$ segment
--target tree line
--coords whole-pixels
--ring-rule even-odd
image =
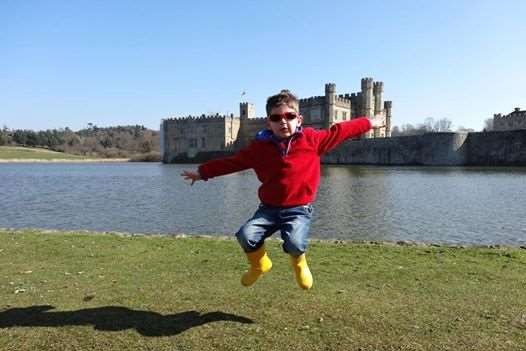
[[[398,126],[394,126],[391,130],[391,136],[400,136],[421,135],[426,133],[449,132],[453,132],[453,124],[451,120],[444,118],[436,120],[430,117],[425,119],[423,123],[414,125],[409,123]],[[484,131],[493,131],[493,119],[488,119],[484,121]],[[473,129],[462,127],[464,126],[460,126],[455,130],[458,132],[474,132]]]
[[[159,152],[160,148],[159,131],[150,130],[140,125],[131,126],[99,127],[89,122],[87,128],[75,132],[68,128],[39,131],[15,129],[10,129],[5,126],[0,131],[0,145],[39,147],[46,148],[55,151],[85,156],[111,158],[130,158],[142,156],[146,158],[156,159],[160,158]]]

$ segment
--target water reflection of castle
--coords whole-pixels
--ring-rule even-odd
[[[212,152],[231,151],[248,144],[259,130],[265,128],[265,117],[256,117],[255,105],[244,101],[240,106],[240,117],[219,115],[209,116],[202,115],[198,117],[190,116],[182,118],[174,118],[164,119],[161,124],[161,155],[163,162],[169,163],[179,158],[192,157],[201,152]],[[331,83],[325,84],[325,95],[312,97],[300,100],[300,113],[304,116],[304,126],[319,128],[327,128],[334,124],[361,116],[369,116],[380,115],[384,117],[386,122],[386,127],[366,133],[365,138],[375,138],[390,137],[392,101],[383,101],[384,82],[374,82],[372,78],[362,78],[361,83],[361,92],[349,94],[336,94],[336,85]]]

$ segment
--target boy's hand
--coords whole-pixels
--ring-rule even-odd
[[[202,179],[199,173],[195,172],[189,171],[184,170],[181,176],[186,177],[183,179],[187,180],[191,180],[191,184],[189,185],[192,185],[197,181]]]
[[[386,126],[386,124],[384,116],[380,115],[376,115],[374,116],[369,118],[372,128],[376,129],[377,128],[381,128]]]

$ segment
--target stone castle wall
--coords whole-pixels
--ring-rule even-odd
[[[266,118],[263,117],[259,118],[242,119],[241,127],[239,131],[238,138],[235,145],[237,149],[249,144],[251,140],[253,140],[258,131],[266,128]]]
[[[328,120],[327,113],[325,106],[325,96],[317,96],[304,99],[300,99],[300,113],[304,119],[304,125],[315,128],[320,129],[325,127],[324,121]]]
[[[161,126],[162,149],[162,156],[163,162],[169,162],[173,156],[173,151],[180,150],[184,150],[188,157],[193,157],[199,152],[223,151],[231,147],[237,138],[239,127],[239,120],[232,116],[203,116],[197,117],[191,117],[176,119],[170,119],[164,120]]]
[[[321,159],[323,163],[334,164],[361,164],[384,165],[418,165],[441,166],[480,165],[487,166],[526,165],[526,130],[517,130],[513,131],[502,131],[471,133],[432,133],[416,136],[406,136],[387,138],[352,140],[344,143]]]
[[[424,135],[371,139],[352,140],[344,143],[322,158],[322,162],[330,164],[367,164],[390,165],[459,165],[465,163],[465,149],[464,144],[467,137],[467,133],[429,133]]]
[[[497,131],[474,133],[469,133],[467,145],[467,151],[468,157],[466,161],[466,165],[526,165],[526,128],[521,130],[505,131]]]

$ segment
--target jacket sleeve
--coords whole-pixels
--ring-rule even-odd
[[[328,129],[319,131],[316,132],[318,144],[318,154],[321,155],[333,149],[345,140],[359,136],[371,129],[371,124],[368,118],[364,117],[360,117],[346,122],[337,123]]]
[[[252,161],[253,159],[251,149],[252,144],[241,150],[232,156],[213,160],[203,163],[198,167],[198,171],[202,179],[206,181],[210,178],[216,177],[248,169],[253,167]]]

